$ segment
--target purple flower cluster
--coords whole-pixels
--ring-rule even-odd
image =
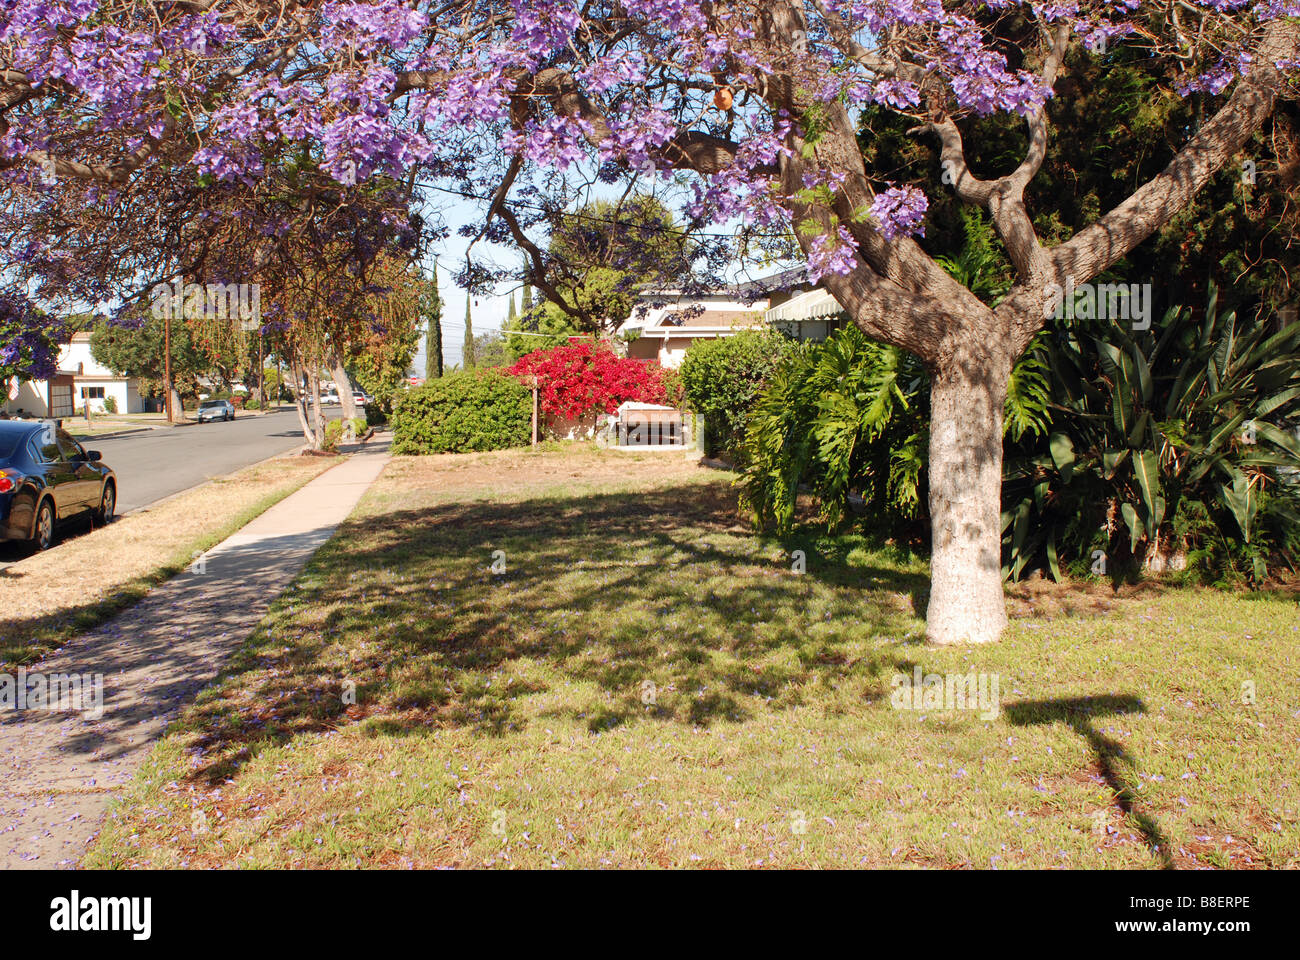
[[[6,380],[10,377],[17,376],[23,379],[49,379],[56,373],[60,341],[64,333],[60,323],[38,313],[25,300],[0,293],[0,377]]]
[[[362,52],[371,52],[378,46],[387,45],[395,49],[405,48],[429,26],[428,16],[420,10],[411,8],[402,0],[380,0],[372,3],[327,3],[322,11],[327,25],[322,33],[322,45],[324,49],[335,50],[345,46],[351,46]]]
[[[842,225],[837,228],[837,235],[822,234],[813,240],[807,255],[808,275],[812,282],[818,282],[825,276],[832,273],[846,275],[852,272],[857,266],[856,245],[849,231]]]
[[[924,236],[923,220],[928,208],[928,199],[922,191],[910,185],[888,187],[874,198],[869,212],[877,224],[881,234],[887,241],[899,236],[914,235]]]
[[[551,117],[541,120],[529,120],[521,133],[509,132],[503,136],[502,147],[510,153],[522,152],[527,159],[541,166],[551,166],[563,171],[575,164],[581,163],[586,157],[586,139],[592,132],[591,125],[577,117]]]
[[[1017,113],[1027,116],[1040,109],[1052,92],[1038,75],[1029,71],[1008,72],[1005,56],[986,48],[978,25],[970,21],[954,18],[952,22],[941,27],[938,36],[941,49],[929,68],[946,74],[959,106],[981,115],[998,112]]]
[[[529,55],[540,59],[549,56],[566,45],[582,19],[577,3],[573,0],[509,0],[515,17],[511,35],[511,40]]]
[[[1249,69],[1253,59],[1248,53],[1239,52],[1224,56],[1211,68],[1181,84],[1178,88],[1179,96],[1185,96],[1192,92],[1204,92],[1214,95],[1221,93],[1240,75],[1244,75]]]

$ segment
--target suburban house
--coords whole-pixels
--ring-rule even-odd
[[[3,410],[11,415],[21,412],[33,417],[69,417],[87,401],[93,411],[104,412],[107,399],[113,398],[118,413],[138,413],[144,410],[138,379],[119,375],[96,362],[91,354],[89,332],[74,333],[70,343],[64,345],[59,353],[57,375],[49,381],[32,381],[9,384],[4,396]]]
[[[657,361],[666,368],[679,368],[690,346],[703,340],[731,336],[745,329],[774,327],[798,339],[824,339],[842,320],[842,311],[830,295],[808,281],[805,268],[800,267],[756,280],[733,284],[719,290],[689,293],[679,290],[642,290],[639,305],[617,331],[628,339],[628,357]]]

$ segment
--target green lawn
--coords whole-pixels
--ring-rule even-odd
[[[1013,627],[997,646],[935,650],[922,645],[925,562],[850,536],[802,535],[782,543],[753,536],[737,515],[731,477],[671,458],[576,450],[395,460],[340,534],[316,558],[229,669],[162,741],[90,854],[86,866],[380,866],[1023,867],[1300,866],[1300,620],[1294,595],[1251,596],[1149,586],[1118,596],[1099,584],[1012,590]],[[894,709],[890,681],[919,667],[926,674],[996,674],[1002,709],[987,720],[976,710]],[[806,552],[806,573],[792,570],[791,551]]]

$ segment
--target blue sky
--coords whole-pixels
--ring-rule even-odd
[[[475,201],[457,199],[438,208],[451,235],[435,249],[425,263],[426,274],[432,267],[432,256],[437,256],[439,293],[443,301],[442,322],[444,363],[448,366],[461,363],[466,301],[466,291],[455,284],[453,276],[463,262],[470,240],[457,233],[460,226],[481,219],[481,206]],[[513,288],[501,285],[495,296],[476,296],[471,305],[472,324],[475,334],[501,329],[508,312],[508,290],[512,290],[517,310],[521,294],[517,286]],[[499,264],[522,263],[522,256],[513,248],[480,241],[475,248],[475,258],[488,257]],[[413,365],[422,377],[426,372],[423,335]]]

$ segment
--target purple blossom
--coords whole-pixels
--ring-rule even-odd
[[[870,214],[877,224],[882,236],[887,240],[892,240],[899,236],[915,235],[924,236],[923,220],[928,207],[928,199],[922,191],[910,185],[890,187],[877,195],[870,206]]]
[[[841,224],[835,235],[823,234],[815,238],[810,246],[807,257],[809,279],[814,283],[831,273],[846,275],[852,272],[857,266],[856,245],[849,231]]]

